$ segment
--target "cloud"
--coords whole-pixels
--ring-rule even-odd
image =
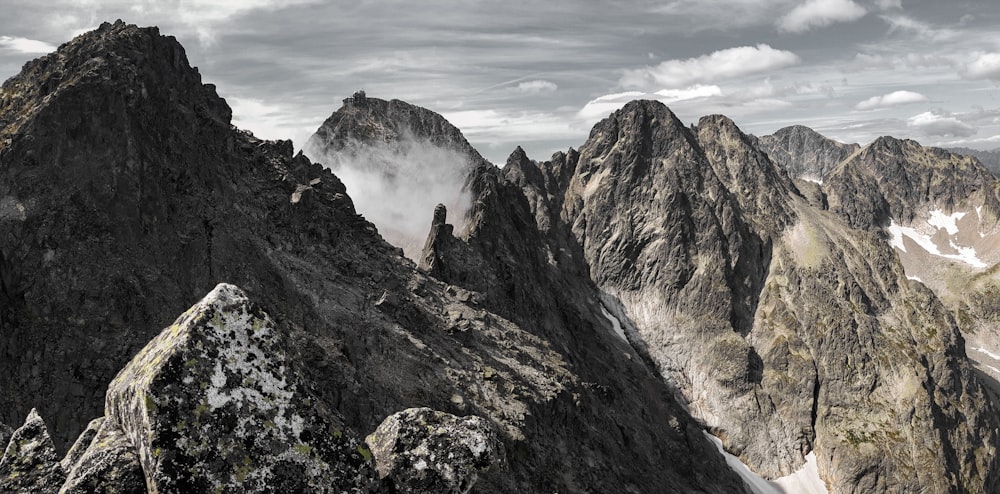
[[[533,93],[552,92],[557,90],[558,88],[557,84],[546,80],[533,80],[519,83],[517,87],[518,90],[526,93]]]
[[[58,48],[46,42],[20,37],[0,36],[0,48],[11,50],[18,53],[29,54],[43,54],[55,51]]]
[[[814,27],[823,27],[840,22],[849,22],[857,20],[867,14],[867,10],[852,0],[809,0],[793,9],[778,20],[776,24],[780,32],[802,33]]]
[[[701,100],[713,97],[722,96],[722,91],[719,86],[711,85],[697,85],[682,89],[665,89],[652,93],[633,91],[604,95],[590,101],[576,113],[578,117],[589,122],[606,116],[622,107],[629,102],[638,99],[656,100],[668,105],[682,101]]]
[[[962,36],[961,32],[957,30],[948,28],[940,28],[904,15],[897,14],[893,15],[880,15],[879,17],[889,25],[890,33],[896,33],[901,32],[910,33],[917,36],[922,41],[942,41],[951,40]]]
[[[875,0],[874,4],[877,8],[881,10],[902,9],[902,5],[901,0]]]
[[[863,111],[922,102],[929,101],[925,95],[911,91],[901,90],[879,96],[874,96],[858,103],[854,108]]]
[[[304,150],[311,158],[328,166],[345,185],[357,211],[376,226],[384,239],[403,250],[408,258],[417,262],[430,228],[434,209],[437,204],[444,204],[448,210],[448,221],[455,225],[456,231],[462,231],[472,198],[462,188],[469,171],[468,158],[458,152],[409,135],[405,135],[398,141],[373,144],[356,141],[348,142],[343,150],[326,153],[316,148]]]
[[[961,121],[952,114],[941,111],[930,111],[910,117],[907,121],[907,126],[921,133],[926,136],[940,136],[967,137],[977,133],[977,129]]]
[[[960,75],[965,79],[976,80],[991,79],[989,80],[1000,81],[1000,53],[979,53],[974,60],[969,63],[960,71]]]
[[[789,51],[775,49],[765,43],[755,46],[744,46],[720,50],[707,55],[683,60],[669,60],[652,67],[648,66],[640,69],[626,70],[619,83],[622,87],[639,89],[653,87],[670,88],[674,89],[781,68],[799,63],[800,57]]]

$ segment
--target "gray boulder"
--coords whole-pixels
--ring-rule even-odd
[[[411,408],[388,416],[366,440],[375,458],[377,471],[382,478],[390,481],[398,492],[406,494],[427,492],[457,494],[468,492],[476,482],[479,472],[488,470],[501,463],[504,455],[503,445],[493,425],[488,421],[476,416],[459,417],[427,408]]]
[[[137,453],[124,434],[113,421],[102,418],[93,420],[63,461],[63,465],[70,464],[67,468],[67,481],[60,490],[60,494],[88,494],[95,493],[118,494],[143,494],[147,492],[145,478]],[[86,445],[77,448],[90,437]]]
[[[35,409],[32,409],[22,427],[14,431],[0,461],[0,492],[33,493],[45,494],[57,492],[65,477],[54,446],[45,424]]]
[[[156,492],[369,492],[375,478],[369,451],[346,430],[338,417],[315,402],[303,387],[286,353],[284,336],[270,317],[233,285],[221,284],[152,341],[119,373],[107,390],[106,411],[110,421],[117,423],[136,450],[149,488]]]

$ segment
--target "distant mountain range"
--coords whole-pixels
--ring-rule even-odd
[[[956,147],[958,148],[949,148],[949,150],[955,153],[974,157],[980,160],[983,165],[995,175],[1000,176],[1000,148],[989,150],[979,150],[968,148]]]

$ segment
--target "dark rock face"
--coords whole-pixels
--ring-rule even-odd
[[[65,478],[65,474],[60,464],[56,451],[45,424],[36,411],[32,409],[23,425],[14,432],[0,460],[0,492],[28,492],[44,494],[57,493]]]
[[[366,440],[375,459],[377,472],[381,478],[390,480],[394,488],[400,493],[415,494],[432,492],[446,494],[462,494],[468,492],[476,482],[479,472],[488,470],[504,460],[503,445],[492,425],[487,421],[475,416],[459,417],[425,408],[413,408],[388,416]]]
[[[766,153],[775,164],[780,166],[793,178],[823,182],[830,173],[842,162],[862,148],[857,144],[844,144],[825,137],[806,126],[796,125],[780,129],[771,135],[759,137],[756,142],[757,147]]]

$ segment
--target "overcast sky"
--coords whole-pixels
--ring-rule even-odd
[[[592,125],[631,99],[647,98],[663,100],[683,121],[694,124],[701,115],[721,113],[732,117],[743,130],[763,136],[790,124],[805,124],[838,141],[867,143],[880,135],[914,138],[924,144],[1000,148],[1000,3],[993,0],[686,0],[594,2],[578,1],[467,1],[161,0],[120,1],[58,0],[45,2],[0,0],[0,78],[14,75],[26,61],[107,20],[159,26],[164,34],[175,35],[187,49],[189,60],[233,107],[235,124],[267,139],[292,138],[298,148],[347,95],[362,87],[371,97],[402,99],[446,115],[484,155],[501,165],[514,146],[522,145],[534,159],[547,159],[552,152],[582,145]]]

